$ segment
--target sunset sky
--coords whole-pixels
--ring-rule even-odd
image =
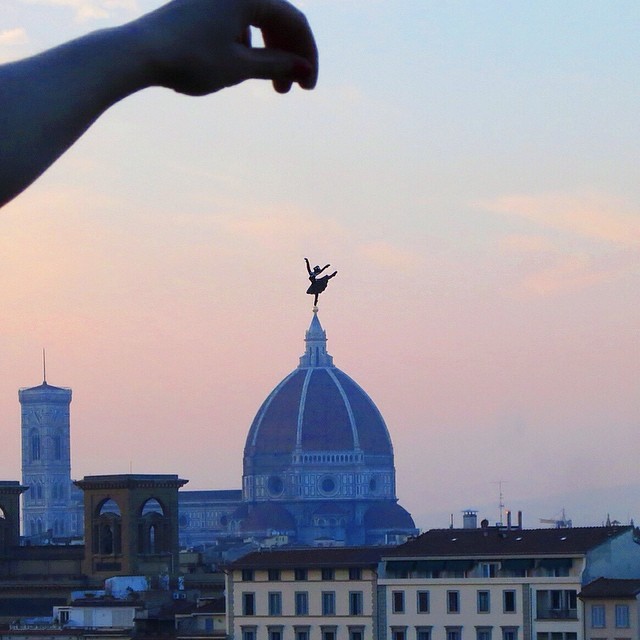
[[[607,518],[640,522],[640,37],[640,2],[541,0],[535,2],[399,0],[306,0],[300,3],[317,35],[321,68],[317,90],[280,96],[258,80],[207,98],[190,99],[159,88],[142,92],[115,106],[36,184],[0,211],[0,407],[2,480],[21,479],[18,389],[42,383],[42,348],[46,349],[48,383],[72,388],[72,474],[175,473],[190,480],[187,489],[241,488],[243,442],[256,411],[271,389],[297,365],[312,314],[303,257],[340,271],[320,300],[320,316],[335,363],[369,393],[385,417],[395,448],[398,496],[421,528],[448,526],[450,515],[469,507],[495,522],[501,487],[506,508],[523,511],[527,528],[565,512],[576,525],[600,524]],[[0,62],[23,57],[95,29],[126,22],[161,4],[158,0],[3,0],[0,6]]]

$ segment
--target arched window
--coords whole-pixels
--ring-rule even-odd
[[[138,552],[144,554],[152,554],[163,553],[169,551],[170,527],[170,522],[161,503],[156,498],[150,498],[141,506],[138,530]]]
[[[30,433],[30,445],[31,461],[39,461],[41,457],[40,434],[35,430]]]
[[[58,461],[62,459],[62,441],[60,435],[55,435],[53,438],[53,456],[54,460]]]
[[[97,508],[97,521],[94,527],[94,535],[93,548],[95,552],[105,555],[116,555],[121,553],[121,511],[119,506],[115,500],[107,497]]]

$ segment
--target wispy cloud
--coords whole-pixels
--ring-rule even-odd
[[[482,209],[501,214],[523,218],[541,226],[604,242],[626,247],[640,247],[640,211],[635,210],[626,202],[620,199],[593,192],[579,194],[569,194],[555,193],[536,195],[509,195],[478,203]]]
[[[421,257],[412,251],[404,249],[384,241],[368,243],[360,246],[358,251],[367,262],[376,264],[387,269],[393,269],[399,271],[409,271],[415,268],[421,261]]]
[[[556,256],[547,267],[543,268],[524,277],[521,284],[526,291],[542,296],[546,296],[571,291],[581,290],[590,286],[615,279],[622,274],[618,271],[596,268],[590,256],[583,254],[575,254],[566,256]]]
[[[517,256],[518,290],[530,295],[546,296],[581,290],[605,282],[612,282],[638,269],[637,260],[628,257],[640,244],[640,216],[623,200],[591,192],[579,194],[508,195],[478,204],[483,210],[529,221],[534,227],[531,233],[504,234],[497,242],[501,252]],[[596,248],[594,242],[604,247],[604,252]]]
[[[22,0],[23,3],[28,4],[48,6],[57,6],[71,9],[75,14],[75,19],[79,21],[108,18],[116,11],[122,11],[133,12],[138,10],[138,5],[137,0]]]

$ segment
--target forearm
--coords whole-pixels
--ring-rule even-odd
[[[119,100],[144,87],[149,75],[143,67],[145,58],[140,55],[139,44],[134,36],[135,24],[96,32],[25,60],[0,66],[0,207],[25,188],[73,144],[104,111]]]

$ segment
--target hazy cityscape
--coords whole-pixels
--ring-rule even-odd
[[[640,102],[640,4],[633,2],[442,3],[432,1],[305,0],[299,3],[314,29],[321,57],[318,87],[281,96],[257,80],[196,101],[153,87],[112,107],[48,172],[0,213],[0,260],[3,311],[0,315],[0,407],[5,443],[0,452],[0,626],[35,610],[63,635],[64,621],[111,615],[102,626],[150,637],[183,628],[182,638],[215,637],[246,640],[640,640],[640,583],[638,433],[640,426],[640,133],[637,107]],[[11,0],[0,5],[0,63],[23,58],[92,30],[119,25],[161,5],[162,0]],[[338,273],[313,309],[305,258]],[[188,600],[191,608],[159,615],[164,599]]]

